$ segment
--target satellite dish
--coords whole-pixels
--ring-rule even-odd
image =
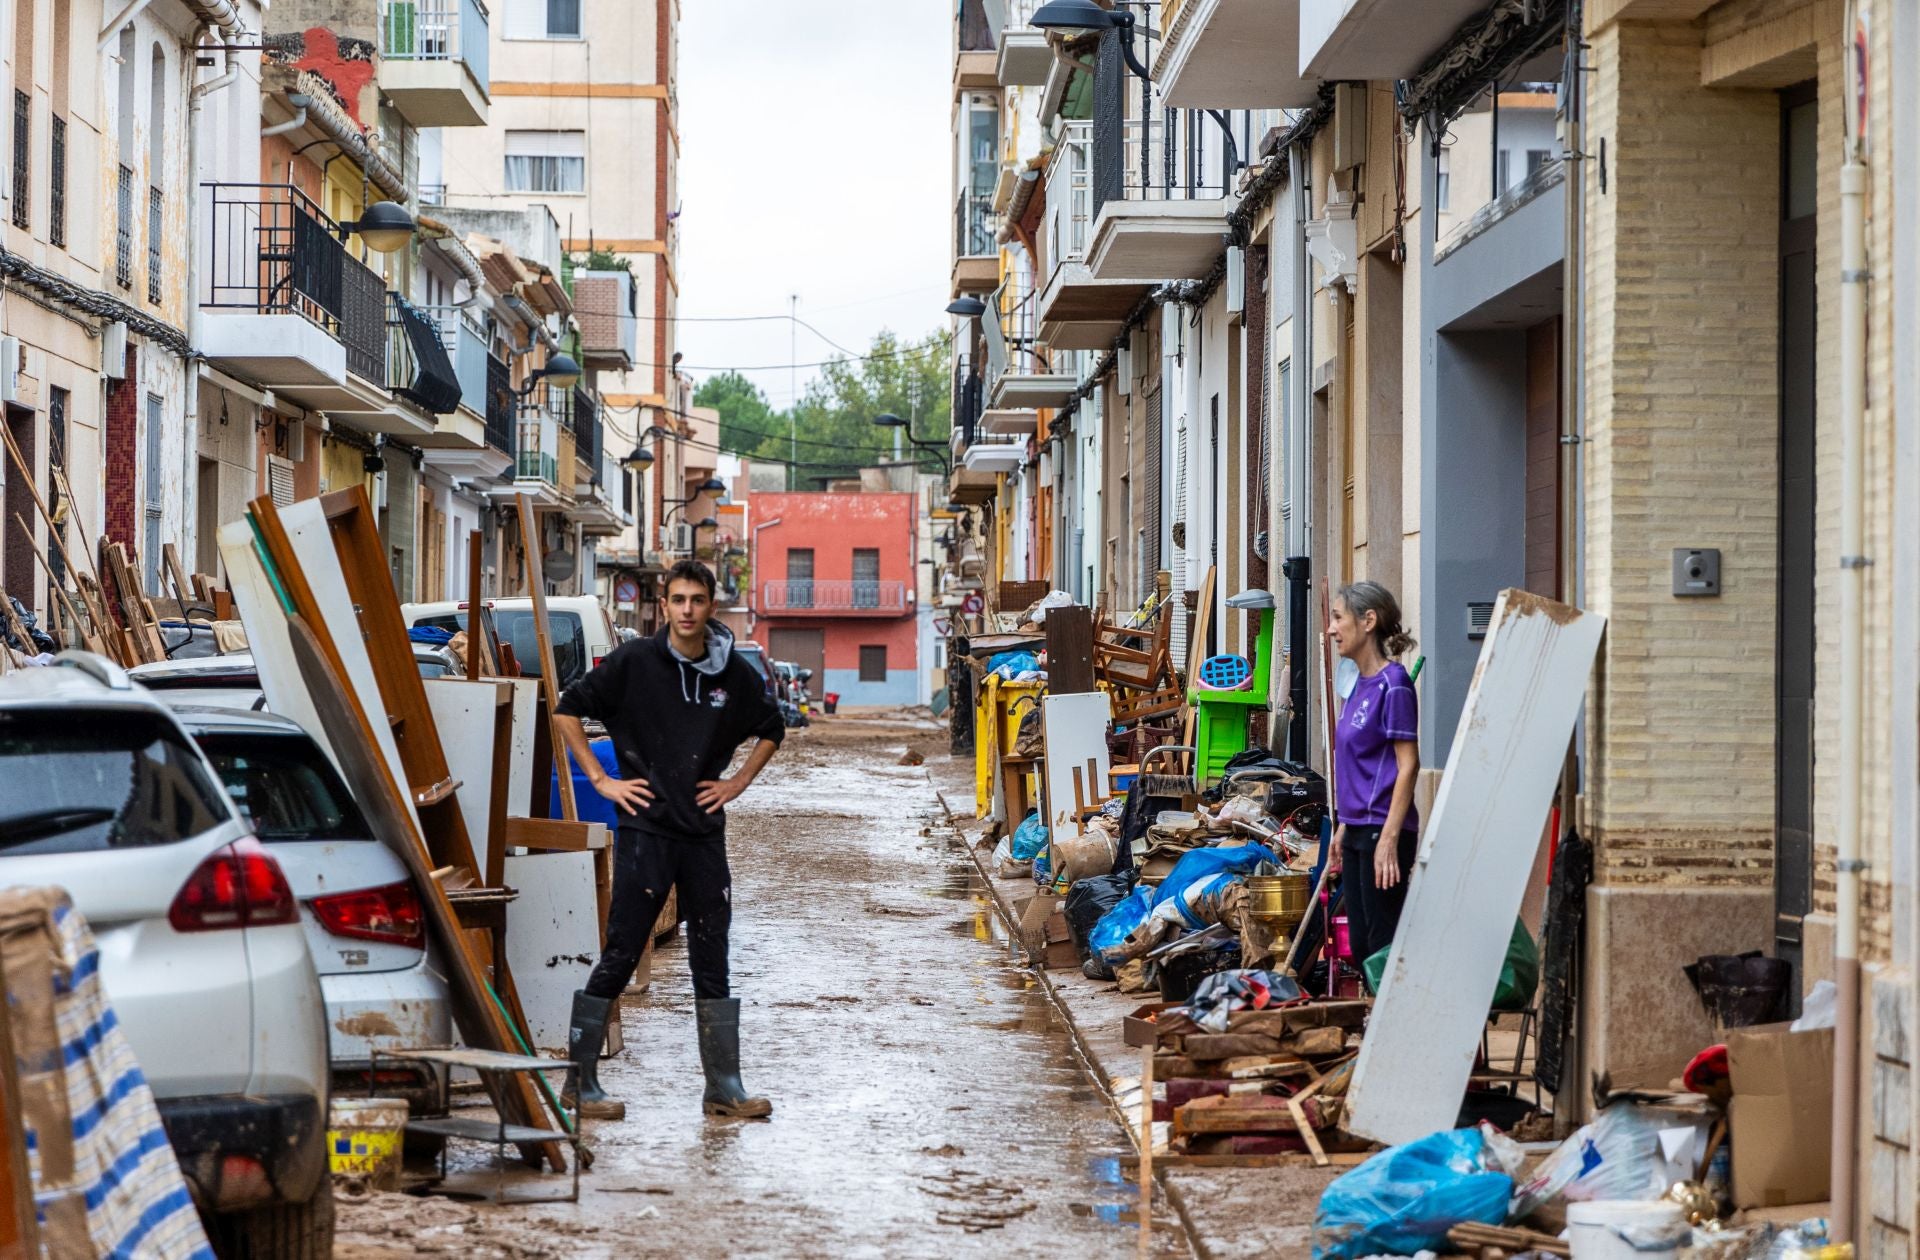
[[[577,572],[577,558],[574,553],[563,550],[554,550],[546,553],[543,559],[542,570],[544,578],[549,582],[560,583],[570,580]]]

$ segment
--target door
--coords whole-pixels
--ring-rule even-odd
[[[38,511],[27,480],[10,462],[5,468],[4,518],[4,547],[0,547],[0,588],[31,609],[35,604],[38,569],[35,553],[35,542],[21,532],[15,518],[34,524]],[[8,406],[5,410],[5,422],[14,444],[29,469],[38,467],[36,436],[35,411]]]
[[[874,609],[880,606],[880,553],[878,549],[856,548],[852,556],[852,606],[859,609]]]
[[[808,690],[816,696],[823,692],[825,681],[824,648],[824,628],[779,628],[771,631],[768,646],[771,660],[795,662],[801,669],[813,671]]]
[[[814,551],[810,548],[792,548],[786,554],[787,608],[809,608],[813,606]]]
[[[1782,92],[1782,217],[1780,235],[1778,606],[1776,662],[1776,953],[1800,965],[1803,918],[1812,911],[1813,838],[1815,605],[1815,420],[1817,293],[1816,288],[1817,104],[1811,83]]]

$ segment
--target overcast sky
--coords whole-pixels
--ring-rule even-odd
[[[811,363],[831,357],[834,349],[802,328],[790,347],[788,320],[748,323],[692,322],[688,317],[785,315],[791,294],[799,294],[799,316],[845,347],[861,351],[882,327],[912,339],[944,326],[949,266],[951,0],[686,0],[680,31],[680,287],[678,344],[695,379],[712,376],[714,367]],[[785,366],[750,373],[776,407],[785,407],[793,392]],[[801,390],[817,368],[797,372]]]

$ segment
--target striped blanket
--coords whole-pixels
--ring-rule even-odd
[[[89,1256],[131,1260],[213,1260],[213,1254],[160,1120],[153,1096],[107,1001],[99,976],[99,957],[90,928],[61,889],[11,889],[0,893],[0,956],[43,1254],[55,1260]]]

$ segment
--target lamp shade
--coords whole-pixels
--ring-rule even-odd
[[[562,389],[570,389],[578,383],[582,375],[582,370],[577,361],[564,352],[555,352],[548,360],[542,376],[549,385]]]
[[[368,247],[378,253],[389,254],[402,250],[411,242],[416,228],[414,220],[404,206],[389,200],[382,200],[369,205],[358,222],[350,226]]]
[[[708,477],[698,488],[698,492],[714,494],[723,493],[727,490],[726,484],[716,477]]]
[[[695,530],[708,529],[715,529],[719,528],[720,523],[715,517],[709,516],[695,523]]]
[[[945,310],[948,314],[968,319],[978,319],[984,314],[987,308],[982,300],[968,295],[953,300]]]
[[[622,467],[629,472],[642,472],[655,462],[655,455],[643,446],[637,445],[621,462]]]
[[[1050,0],[1033,13],[1030,23],[1035,28],[1066,31],[1095,31],[1107,29],[1115,24],[1114,14],[1090,0]]]
[[[907,427],[907,422],[893,413],[882,413],[873,417],[871,423],[876,426],[883,427]]]

